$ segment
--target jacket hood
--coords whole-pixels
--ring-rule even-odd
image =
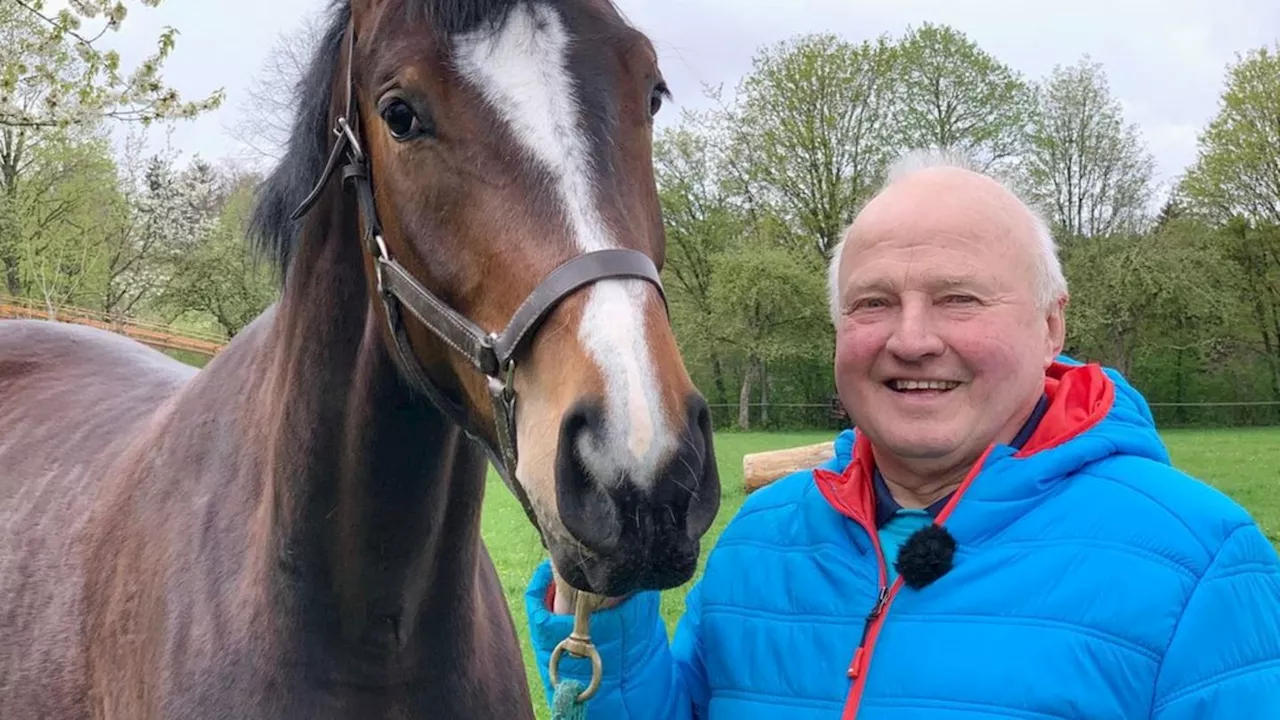
[[[966,489],[980,473],[1000,466],[1002,481],[1013,477],[1035,486],[1075,472],[1088,465],[1115,455],[1138,456],[1167,465],[1171,462],[1145,399],[1117,372],[1094,363],[1083,364],[1061,356],[1045,372],[1045,393],[1050,401],[1044,416],[1021,450],[1002,444],[992,444],[975,464],[947,507],[939,514],[938,522],[943,522]],[[843,431],[836,439],[834,467],[843,469],[842,473],[820,468],[813,475],[822,494],[837,510],[871,528],[874,504],[871,482],[874,459],[869,439],[854,430]]]

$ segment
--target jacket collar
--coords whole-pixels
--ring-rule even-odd
[[[878,467],[872,469],[872,484],[875,501],[875,523],[877,528],[885,526],[902,507],[892,495]],[[1050,404],[1049,394],[1044,393],[1018,432],[1009,444],[1013,448],[1020,450],[1024,447],[1041,422]],[[925,508],[926,513],[936,519],[954,495],[954,490]]]

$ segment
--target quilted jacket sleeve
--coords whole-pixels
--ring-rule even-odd
[[[592,614],[591,635],[601,656],[603,675],[599,691],[587,702],[587,717],[591,720],[693,720],[707,716],[699,709],[706,704],[707,692],[699,646],[696,584],[686,599],[686,611],[678,625],[674,640],[669,645],[666,627],[659,611],[660,594],[656,592],[639,593],[613,608]],[[531,629],[530,636],[548,705],[553,697],[549,674],[550,656],[556,645],[572,631],[573,616],[553,614],[547,607],[545,599],[553,576],[549,562],[543,561],[536,570],[524,598]],[[585,684],[590,681],[591,667],[588,659],[577,659],[565,654],[558,669],[562,678],[573,678]]]
[[[700,626],[703,582],[716,582],[718,578],[705,576],[686,593],[684,613],[670,642],[660,611],[660,592],[638,593],[616,607],[592,614],[591,635],[602,658],[603,676],[599,692],[588,701],[587,717],[593,720],[701,720],[707,718],[711,692],[705,672],[703,638]],[[543,561],[536,569],[524,597],[531,642],[548,705],[554,693],[549,676],[549,659],[556,645],[572,632],[573,616],[552,614],[545,601],[553,576],[549,561]],[[834,456],[821,466],[839,472],[849,463],[855,439],[853,431],[845,430],[834,438]],[[560,662],[560,675],[586,684],[590,679],[590,661],[565,655]],[[744,570],[730,566],[719,568],[720,576],[732,576]]]
[[[1280,718],[1280,561],[1273,546],[1253,523],[1236,529],[1226,540],[1191,595],[1164,658],[1156,686],[1152,720],[1190,720],[1194,718]]]

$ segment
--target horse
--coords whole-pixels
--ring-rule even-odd
[[[566,587],[606,597],[689,582],[720,497],[708,407],[687,372],[673,333],[661,281],[665,238],[651,155],[654,116],[670,96],[650,40],[604,0],[338,0],[296,89],[296,115],[282,159],[258,187],[249,244],[279,270],[277,300],[199,371],[117,334],[47,321],[4,321],[0,333],[0,718],[32,718],[532,718],[533,707],[512,616],[481,534],[481,508],[490,464],[519,500]]]

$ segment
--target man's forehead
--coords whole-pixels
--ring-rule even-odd
[[[845,288],[897,292],[910,288],[940,291],[956,288],[998,285],[999,269],[959,254],[936,254],[932,257],[903,254],[886,257],[882,255],[875,257],[852,255],[846,257],[848,271],[844,273]]]
[[[853,224],[854,234],[878,234],[899,227],[932,229],[936,231],[955,231],[976,226],[993,233],[1023,225],[1030,219],[1027,210],[1014,194],[990,177],[959,168],[940,167],[922,170],[892,183],[871,199],[858,215]]]
[[[1029,277],[1033,271],[1034,247],[1030,237],[1014,235],[1006,229],[974,225],[933,228],[903,222],[899,225],[873,229],[866,233],[852,232],[847,239],[840,260],[842,284],[845,288],[874,288],[886,291],[900,291],[908,287],[942,290],[955,287],[1007,285]]]
[[[890,187],[868,203],[851,224],[845,239],[842,263],[860,255],[878,255],[886,252],[925,255],[938,251],[961,255],[983,256],[1025,253],[1034,250],[1034,217],[1014,196],[998,186],[996,191],[987,183],[912,177]]]

